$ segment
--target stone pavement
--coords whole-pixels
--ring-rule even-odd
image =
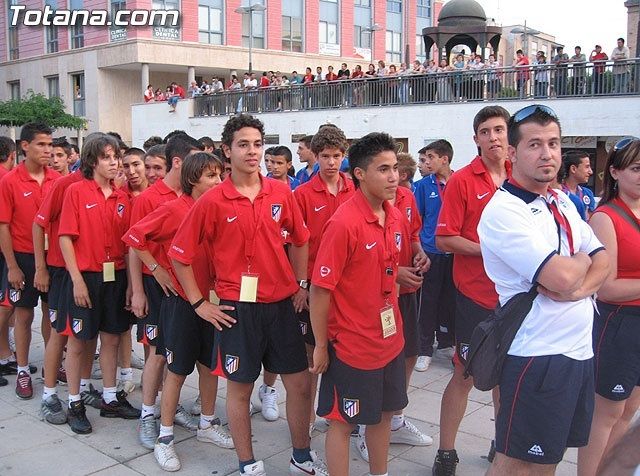
[[[151,475],[167,475],[158,466],[151,451],[145,449],[137,442],[136,421],[101,418],[95,409],[87,407],[87,414],[94,428],[91,435],[75,435],[67,425],[55,426],[40,421],[39,412],[43,382],[40,376],[44,346],[39,330],[39,316],[35,317],[31,361],[40,368],[34,376],[34,399],[23,401],[14,396],[15,376],[8,377],[10,385],[0,388],[0,475],[104,475],[123,476],[140,474]],[[409,395],[409,405],[405,413],[420,429],[435,438],[431,447],[391,446],[389,474],[395,476],[429,475],[438,443],[438,427],[441,397],[450,377],[452,366],[446,359],[435,357],[428,371],[421,373],[414,372]],[[490,394],[473,389],[457,442],[457,449],[461,460],[457,472],[459,476],[484,474],[488,466],[486,456],[493,433],[493,410]],[[181,475],[238,475],[235,452],[196,441],[195,434],[176,426],[176,449],[182,463]],[[285,419],[284,390],[279,380],[281,419],[275,422],[266,422],[259,413],[252,417],[254,451],[257,459],[264,459],[269,476],[287,475],[290,447],[288,428]],[[182,401],[188,410],[197,395],[197,377],[192,373],[182,391]],[[558,469],[558,475],[576,475],[576,450],[569,450]],[[368,467],[352,444],[350,468],[352,475],[367,475]],[[218,393],[217,414],[225,421],[225,381],[221,379]],[[324,431],[313,431],[312,447],[324,455]],[[131,403],[140,408],[141,391],[137,388],[130,396]],[[66,386],[58,386],[60,399],[67,399]],[[139,382],[141,371],[134,369],[134,382]],[[136,345],[137,354],[142,356],[142,349]],[[257,388],[254,392],[254,403],[257,399]]]

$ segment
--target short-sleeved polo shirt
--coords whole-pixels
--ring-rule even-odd
[[[443,254],[443,252],[436,247],[435,238],[437,223],[442,204],[442,200],[445,188],[445,184],[440,183],[435,174],[431,174],[416,182],[414,186],[414,192],[418,208],[422,221],[422,228],[420,234],[420,238],[423,249],[428,253],[437,254]]]
[[[436,236],[460,236],[474,242],[479,243],[477,228],[483,210],[497,189],[480,156],[477,156],[471,163],[454,173],[448,181],[442,206],[438,220],[436,231]],[[488,277],[484,269],[481,256],[454,254],[453,271],[453,278],[456,288],[463,294],[478,304],[488,309],[492,309],[496,306],[498,297],[494,285]],[[508,176],[510,174],[511,164],[508,160],[505,164]]]
[[[289,241],[295,246],[302,246],[309,240],[309,234],[298,206],[287,184],[260,177],[262,189],[252,202],[238,191],[229,177],[215,188],[208,191],[196,201],[176,233],[168,257],[187,265],[192,265],[202,243],[213,260],[216,277],[215,292],[222,299],[239,301],[242,273],[258,274],[257,302],[266,303],[277,302],[292,296],[299,288],[292,268],[282,244],[282,230],[287,231]]]
[[[585,187],[578,185],[575,194],[566,187],[563,187],[562,190],[571,200],[575,205],[582,219],[586,221],[588,220],[588,213],[593,213],[596,207],[596,202],[592,191]]]
[[[413,260],[412,243],[420,243],[420,232],[422,228],[422,222],[418,210],[415,197],[411,191],[407,188],[399,186],[397,190],[394,206],[399,210],[402,216],[403,236],[403,244],[406,244],[401,249],[399,259],[399,266],[405,267],[409,267],[413,266]],[[400,294],[408,294],[416,291],[420,287],[412,288],[408,288],[400,286]]]
[[[383,228],[362,192],[358,190],[353,197],[342,205],[330,219],[323,233],[311,284],[332,291],[328,320],[328,338],[334,347],[338,358],[352,367],[367,370],[382,368],[402,351],[404,344],[401,315],[398,306],[396,279],[399,256],[403,246],[409,246],[402,241],[403,227],[401,213],[388,202],[384,202],[385,223]],[[389,305],[393,307],[397,332],[384,339],[380,311]]]
[[[131,210],[130,203],[126,194],[112,185],[113,193],[106,199],[98,183],[93,180],[84,179],[79,182],[70,185],[65,194],[60,219],[59,236],[70,236],[73,241],[77,264],[80,271],[102,272],[104,262],[114,262],[116,271],[125,269],[125,259],[126,249],[121,237],[129,227]]]
[[[295,191],[294,196],[299,206],[306,224],[310,232],[309,247],[308,272],[308,278],[310,279],[313,273],[313,269],[318,250],[323,229],[327,222],[335,212],[341,204],[345,202],[352,197],[355,192],[355,188],[351,179],[340,173],[341,181],[341,188],[335,196],[329,192],[324,181],[319,174],[314,175],[308,182],[302,185]]]
[[[64,268],[65,264],[60,248],[59,241],[59,227],[64,195],[70,185],[83,180],[82,172],[77,171],[56,180],[52,188],[45,198],[34,219],[34,222],[46,230],[48,234],[48,242],[49,246],[46,257],[46,261],[49,266],[61,267]]]
[[[62,176],[46,166],[44,170],[44,178],[41,185],[31,177],[23,162],[5,175],[0,181],[0,223],[8,224],[12,240],[13,251],[34,254],[32,228],[34,218],[46,195],[52,187],[54,182]]]
[[[568,234],[557,225],[549,205],[553,200],[570,225],[574,252],[581,251],[592,255],[604,249],[587,223],[581,219],[570,200],[563,192],[543,196],[526,191],[507,182],[496,193],[484,210],[478,228],[485,269],[495,285],[502,305],[519,292],[527,291],[532,287],[548,260],[558,253],[563,256],[571,256]],[[515,356],[565,355],[576,360],[585,360],[593,357],[592,342],[593,303],[591,297],[573,302],[557,302],[538,294],[531,310],[517,333],[508,353]]]

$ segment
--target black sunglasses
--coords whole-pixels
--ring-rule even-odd
[[[547,114],[556,119],[558,119],[557,115],[554,110],[547,106],[540,104],[533,104],[522,109],[516,112],[513,116],[513,124],[517,124],[523,121],[537,112],[542,112]]]
[[[627,137],[623,139],[622,139],[615,144],[613,148],[614,153],[615,152],[622,151],[632,143],[639,140],[638,138],[634,137]]]

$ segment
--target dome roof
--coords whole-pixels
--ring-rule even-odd
[[[476,0],[451,0],[443,6],[438,19],[438,24],[445,26],[456,26],[462,24],[486,24],[487,17],[483,8]]]

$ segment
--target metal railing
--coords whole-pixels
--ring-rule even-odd
[[[575,63],[563,67],[546,64],[521,67],[470,69],[420,74],[411,74],[363,79],[327,81],[281,87],[270,87],[239,91],[227,91],[195,97],[194,116],[228,115],[243,112],[255,113],[264,112],[313,110],[346,107],[367,107],[389,105],[508,100],[534,98],[640,95],[640,58],[623,62]]]

